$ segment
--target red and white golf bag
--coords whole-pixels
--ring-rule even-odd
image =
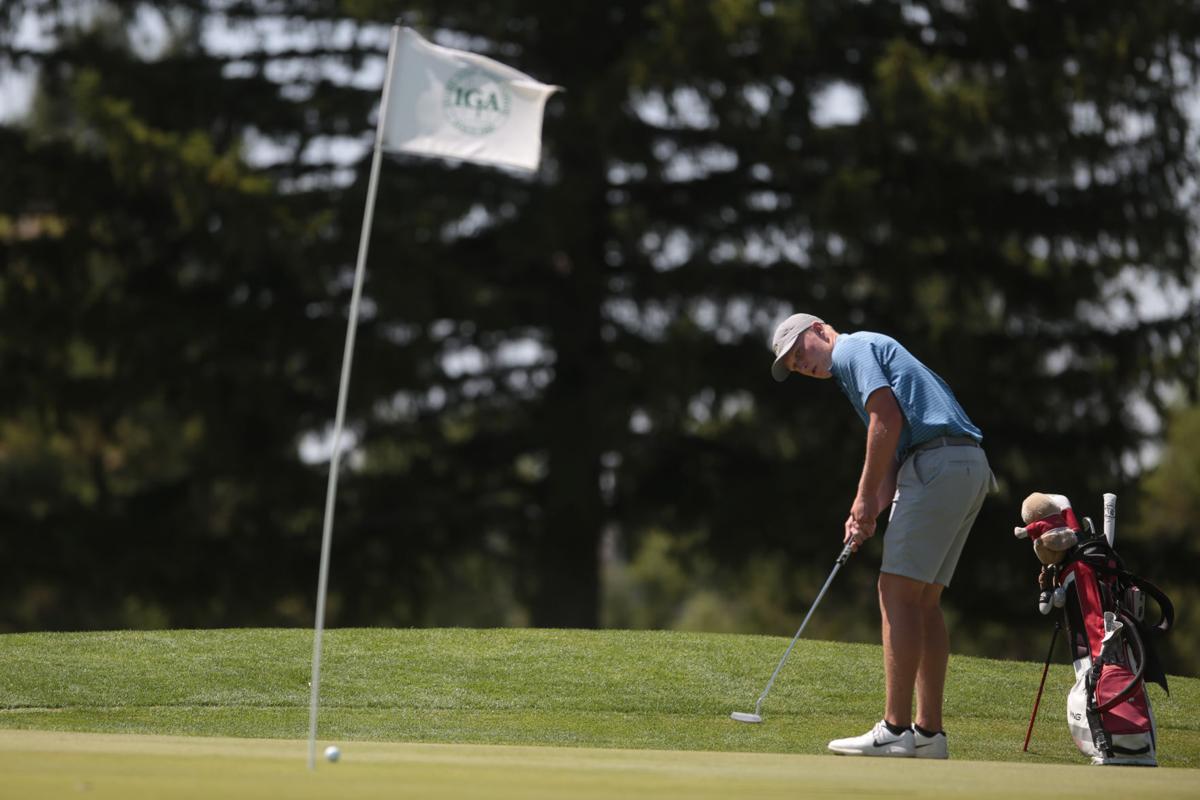
[[[1013,529],[1016,537],[1030,539],[1043,566],[1039,581],[1039,610],[1044,616],[1061,607],[1076,679],[1067,701],[1068,726],[1076,746],[1096,764],[1156,765],[1156,725],[1144,683],[1155,682],[1167,691],[1167,679],[1154,650],[1154,640],[1169,631],[1175,618],[1171,601],[1153,584],[1127,571],[1112,545],[1115,539],[1116,495],[1105,494],[1105,533],[1099,536],[1089,518],[1077,518],[1067,497],[1036,492],[1027,497],[1022,508],[1023,526]],[[1158,620],[1152,624],[1146,618],[1147,597],[1159,608]],[[1025,742],[1027,748],[1041,697],[1040,687]],[[1041,686],[1053,653],[1053,637]]]
[[[1157,765],[1155,720],[1144,682],[1156,682],[1167,692],[1167,679],[1153,648],[1153,640],[1170,629],[1175,615],[1170,600],[1153,584],[1128,572],[1104,536],[1088,535],[1089,519],[1078,544],[1054,570],[1057,587],[1063,589],[1062,604],[1076,679],[1067,701],[1068,725],[1076,746],[1096,764]],[[1146,597],[1152,599],[1161,613],[1153,626],[1146,621]]]

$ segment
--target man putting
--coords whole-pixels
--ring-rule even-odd
[[[887,697],[884,718],[864,735],[830,741],[829,751],[847,755],[949,758],[942,717],[944,688],[949,652],[948,637],[939,601],[943,590],[948,586],[968,535],[992,481],[980,430],[971,422],[944,381],[891,337],[871,332],[841,333],[811,314],[796,314],[783,321],[775,331],[772,345],[775,357],[771,375],[780,382],[793,372],[819,379],[834,378],[867,428],[865,461],[854,500],[844,527],[844,541],[855,550],[875,533],[877,515],[891,505],[878,584]],[[912,713],[915,688],[916,718]]]

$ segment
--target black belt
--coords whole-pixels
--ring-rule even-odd
[[[980,443],[972,437],[946,437],[942,436],[927,440],[910,448],[909,454],[925,450],[948,446],[960,446],[981,447]]]

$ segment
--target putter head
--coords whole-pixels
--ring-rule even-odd
[[[735,711],[730,714],[731,719],[745,723],[761,723],[762,719],[760,715],[756,713],[737,712]]]

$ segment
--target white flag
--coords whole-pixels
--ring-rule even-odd
[[[395,41],[381,144],[384,150],[510,166],[536,172],[540,158],[542,118],[545,102],[559,87],[543,84],[516,70],[484,56],[431,44],[410,28],[400,28]]]

